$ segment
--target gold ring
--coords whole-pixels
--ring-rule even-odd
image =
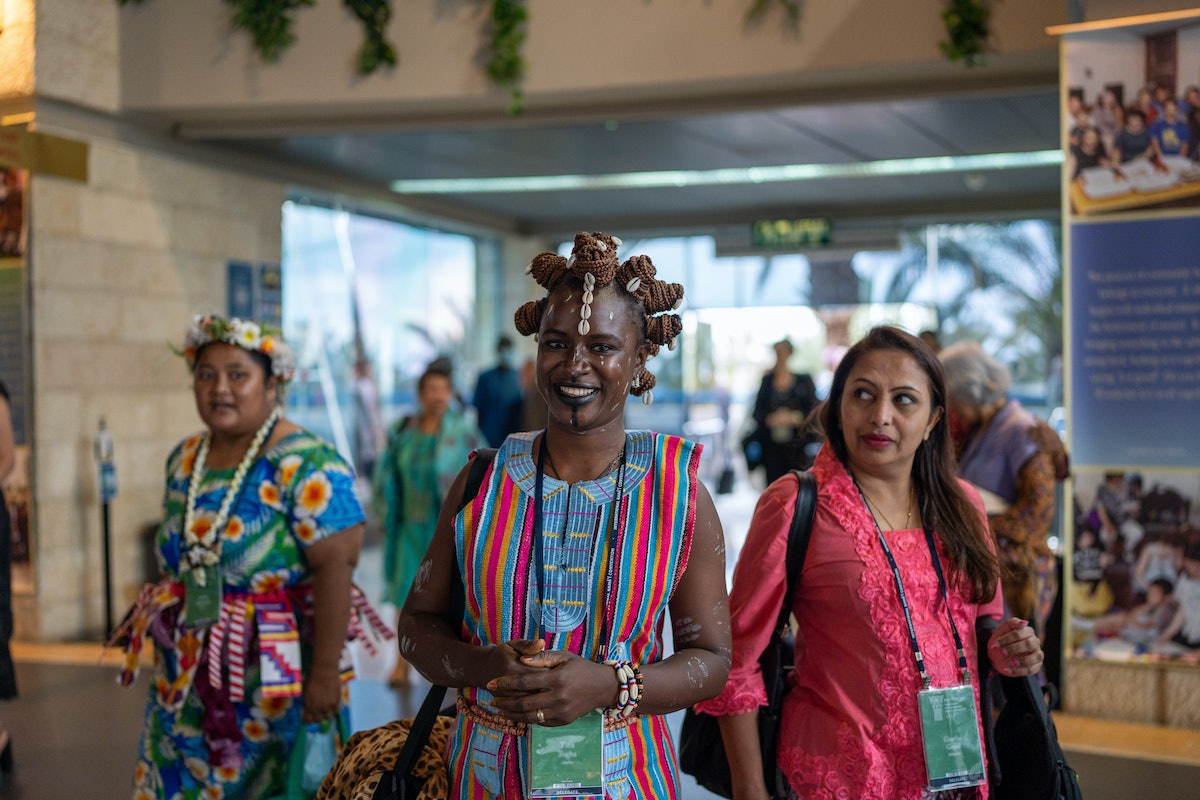
[[[536,716],[537,722],[544,725],[545,717],[543,709],[538,709]]]

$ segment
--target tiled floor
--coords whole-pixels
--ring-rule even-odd
[[[115,681],[118,659],[111,653],[101,662],[100,645],[15,646],[20,698],[0,706],[0,723],[12,731],[16,770],[0,785],[0,800],[128,800],[146,687],[144,676],[134,688],[122,689]],[[1200,731],[1175,731],[1065,718],[1060,721],[1061,736],[1072,765],[1078,770],[1087,800],[1195,800],[1200,794]],[[389,649],[374,656],[358,651],[359,678],[351,688],[352,722],[356,730],[415,714],[427,688],[420,683],[400,692],[385,685],[395,654]],[[729,564],[734,562],[758,493],[744,485],[737,493],[716,497],[729,545]],[[370,598],[380,597],[379,548],[373,543],[365,549],[356,578]],[[683,800],[711,800],[715,797],[685,778]],[[1157,736],[1152,747],[1139,747],[1140,740]],[[671,718],[677,727],[681,713]]]

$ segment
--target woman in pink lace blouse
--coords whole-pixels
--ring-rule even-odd
[[[879,327],[850,349],[836,370],[829,397],[818,412],[827,440],[812,469],[819,487],[814,528],[796,593],[790,602],[798,623],[793,684],[784,701],[778,760],[793,797],[907,800],[931,796],[929,784],[951,787],[955,797],[987,797],[986,784],[955,789],[956,777],[936,778],[926,766],[925,743],[941,747],[941,732],[924,734],[919,708],[923,685],[978,699],[979,676],[961,671],[976,664],[975,618],[1001,615],[997,565],[980,499],[957,478],[946,425],[944,380],[939,361],[926,344],[897,328]],[[760,762],[756,717],[765,695],[757,658],[769,640],[785,594],[785,545],[799,486],[791,474],[770,485],[758,503],[736,570],[730,599],[734,649],[733,666],[723,694],[696,707],[719,717],[732,772],[735,800],[769,797]],[[986,646],[993,669],[1009,677],[1036,674],[1044,657],[1029,622],[1013,618],[999,624]]]

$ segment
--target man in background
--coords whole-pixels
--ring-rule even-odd
[[[474,391],[473,404],[477,412],[478,425],[492,447],[498,447],[508,434],[520,429],[523,412],[523,398],[517,371],[512,364],[512,340],[503,334],[497,341],[497,365],[480,374]]]

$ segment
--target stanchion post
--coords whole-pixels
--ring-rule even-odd
[[[103,415],[99,420],[98,429],[93,441],[93,448],[99,471],[99,497],[101,504],[102,542],[104,571],[105,623],[106,638],[112,635],[114,628],[112,602],[110,505],[117,493],[117,482],[113,440]]]

